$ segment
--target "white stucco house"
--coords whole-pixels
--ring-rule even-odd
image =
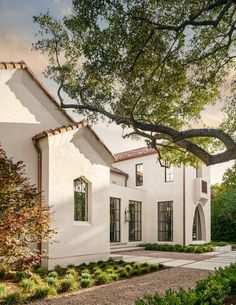
[[[41,246],[47,251],[49,257],[45,263],[50,270],[57,264],[65,265],[104,259],[108,259],[111,252],[127,247],[132,247],[143,242],[152,242],[178,244],[202,243],[210,241],[210,186],[209,169],[203,165],[198,171],[191,167],[173,168],[164,169],[157,164],[155,151],[146,147],[113,155],[89,125],[84,121],[77,123],[65,112],[59,111],[58,104],[25,63],[12,63],[1,62],[0,67],[0,143],[10,157],[16,161],[21,160],[26,164],[26,171],[32,182],[43,192],[45,204],[52,206],[53,218],[52,226],[57,229],[56,243],[47,242]]]

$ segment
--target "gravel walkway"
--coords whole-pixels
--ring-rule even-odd
[[[113,253],[116,254],[122,255],[139,256],[147,256],[157,258],[165,258],[176,259],[187,260],[200,261],[208,259],[214,257],[214,252],[212,252],[212,255],[208,255],[193,253],[174,252],[160,251],[140,250],[137,250],[133,251],[126,251]]]
[[[152,294],[156,292],[163,293],[169,288],[176,289],[181,288],[194,287],[196,281],[202,279],[208,275],[209,271],[192,269],[178,268],[172,268],[133,278],[113,283],[108,285],[99,286],[68,295],[48,300],[38,301],[30,304],[33,305],[107,305],[134,305],[134,300],[138,297],[142,297],[147,294]]]

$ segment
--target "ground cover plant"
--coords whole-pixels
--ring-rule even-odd
[[[145,244],[138,245],[145,248],[145,250],[158,251],[165,251],[176,252],[195,253],[202,253],[209,252],[213,251],[213,245],[209,244],[199,245],[190,245],[186,246],[176,245],[160,244],[154,243],[151,244],[149,243]]]
[[[71,291],[74,291],[98,285],[106,284],[123,279],[145,274],[163,269],[163,265],[151,265],[147,263],[143,263],[135,262],[127,263],[123,261],[117,261],[109,260],[107,261],[100,261],[96,263],[84,264],[77,266],[71,265],[65,268],[58,266],[57,265],[53,271],[48,271],[42,267],[36,267],[30,271],[11,271],[1,270],[0,275],[0,305],[8,305],[22,303],[44,298]]]
[[[216,305],[220,305],[224,304],[228,297],[236,295],[236,263],[224,268],[220,268],[213,274],[209,274],[207,278],[197,282],[195,289],[180,289],[177,291],[169,290],[162,296],[158,295],[158,294],[146,296],[144,299],[138,299],[135,301],[135,305],[175,305],[179,304],[188,305],[208,305],[212,304]]]

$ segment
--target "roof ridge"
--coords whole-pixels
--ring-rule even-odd
[[[149,155],[155,154],[157,153],[155,149],[153,148],[145,147],[142,147],[138,148],[114,154],[114,155],[117,160],[117,162],[127,160],[132,159]]]
[[[44,85],[33,72],[27,64],[22,60],[23,61],[15,62],[0,62],[0,70],[21,69],[26,70],[30,76],[33,81],[37,84],[44,93],[57,108],[61,109],[59,104],[55,98],[48,90]],[[63,110],[63,114],[68,118],[71,123],[76,123],[74,119],[67,113],[64,111]]]

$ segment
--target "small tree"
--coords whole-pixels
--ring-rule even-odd
[[[212,202],[212,217],[211,221],[212,233],[212,240],[217,241],[227,241],[236,242],[236,190],[229,190],[226,192],[221,192],[217,193],[216,198]]]
[[[224,174],[222,184],[216,184],[212,186],[212,217],[211,221],[212,229],[212,239],[215,241],[231,241],[236,242],[236,162],[234,166],[226,170]]]
[[[222,190],[226,190],[224,191],[231,190],[236,190],[236,163],[230,168],[228,168],[224,174],[223,179],[221,186]]]
[[[43,256],[38,249],[31,250],[29,246],[32,243],[39,243],[48,238],[54,233],[50,226],[50,217],[49,208],[42,204],[41,203],[41,194],[39,194],[36,186],[31,184],[25,174],[25,166],[22,161],[14,163],[12,159],[8,158],[5,152],[0,145],[0,268],[5,267],[17,270],[18,269],[25,269],[40,262],[40,260]]]

